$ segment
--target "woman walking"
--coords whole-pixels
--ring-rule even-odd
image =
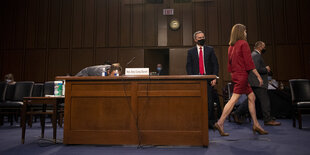
[[[229,134],[224,132],[224,122],[226,118],[232,110],[235,104],[238,100],[241,94],[247,94],[248,98],[248,105],[251,117],[253,121],[253,125],[252,129],[254,134],[257,132],[260,134],[268,134],[268,132],[263,129],[258,122],[256,115],[255,106],[255,96],[248,82],[248,75],[251,71],[255,74],[259,81],[261,86],[263,83],[263,81],[256,69],[251,56],[251,51],[249,46],[246,40],[247,35],[245,26],[241,24],[237,24],[232,27],[231,33],[228,52],[228,70],[231,74],[232,81],[235,83],[232,97],[225,106],[222,114],[220,118],[216,124],[215,122],[214,129],[218,130],[221,136],[228,136]]]

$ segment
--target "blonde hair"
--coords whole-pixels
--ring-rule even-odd
[[[246,35],[245,37],[244,31],[246,30],[246,26],[242,24],[235,24],[232,28],[230,38],[229,45],[232,46],[239,40],[246,40]]]

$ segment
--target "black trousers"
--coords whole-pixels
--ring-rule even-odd
[[[212,86],[211,87],[209,80],[208,82],[207,88],[208,102],[208,113],[209,123],[209,127],[212,127],[216,121],[215,119],[214,110],[214,105],[213,92],[214,90]]]

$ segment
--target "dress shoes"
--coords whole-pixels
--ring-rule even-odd
[[[280,126],[281,124],[282,123],[272,120],[271,121],[265,122],[264,125],[271,126]]]
[[[253,126],[252,130],[254,135],[255,133],[256,135],[256,132],[261,135],[265,135],[269,133],[268,132],[261,128],[259,128],[255,126]]]

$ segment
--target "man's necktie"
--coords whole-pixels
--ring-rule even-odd
[[[204,75],[204,67],[203,60],[202,47],[200,47],[199,56],[199,69],[200,75]]]

